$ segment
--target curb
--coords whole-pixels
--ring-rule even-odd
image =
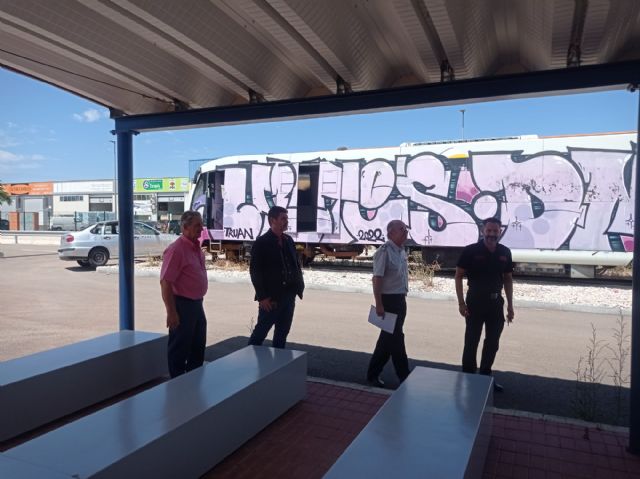
[[[620,314],[631,315],[631,310],[615,307],[569,304],[562,304],[539,301],[525,300],[517,300],[517,308],[538,309],[549,309],[561,311],[616,315]],[[371,287],[346,286],[330,284],[306,283],[306,289],[331,291],[341,293],[350,293],[371,294]],[[410,291],[408,297],[429,300],[457,302],[455,294]],[[215,270],[208,270],[207,274],[209,282],[228,283],[238,283],[251,284],[250,278],[239,278],[219,275]],[[159,277],[160,269],[134,269],[136,277]],[[96,272],[103,274],[119,274],[119,266],[113,265],[111,266],[104,266],[96,268]]]

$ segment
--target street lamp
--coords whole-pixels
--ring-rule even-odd
[[[118,218],[117,199],[117,161],[116,144],[116,140],[109,140],[113,145],[114,168],[114,183],[113,187],[114,199],[114,203],[113,210],[115,214],[115,220],[119,219]]]
[[[464,123],[465,109],[460,109],[459,111],[461,112],[462,116],[462,140],[464,140]]]

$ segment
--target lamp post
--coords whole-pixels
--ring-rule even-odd
[[[117,159],[116,144],[116,140],[109,140],[109,142],[113,144],[114,169],[114,183],[113,187],[114,199],[113,210],[115,214],[115,220],[119,219],[118,218],[117,201]]]
[[[462,116],[462,140],[464,140],[464,125],[465,109],[460,109],[459,111],[461,112]]]

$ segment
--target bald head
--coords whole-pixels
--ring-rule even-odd
[[[403,221],[399,220],[393,220],[388,223],[387,228],[387,236],[389,240],[393,241],[396,245],[400,247],[406,242],[408,235],[408,228]]]
[[[387,228],[387,233],[388,235],[393,232],[407,226],[400,220],[393,220],[388,223]]]

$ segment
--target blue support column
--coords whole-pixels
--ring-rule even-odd
[[[134,246],[133,223],[133,169],[132,146],[133,131],[117,132],[117,151],[118,189],[119,235],[119,322],[120,330],[134,330]]]
[[[640,143],[640,93],[638,93],[638,118],[636,144],[634,159],[635,163],[634,168],[635,175],[634,190],[634,246],[632,292],[632,316],[631,339],[631,369],[630,392],[630,423],[629,452],[640,456],[640,222],[636,221],[636,217],[640,211],[640,176],[638,156],[638,151]]]

